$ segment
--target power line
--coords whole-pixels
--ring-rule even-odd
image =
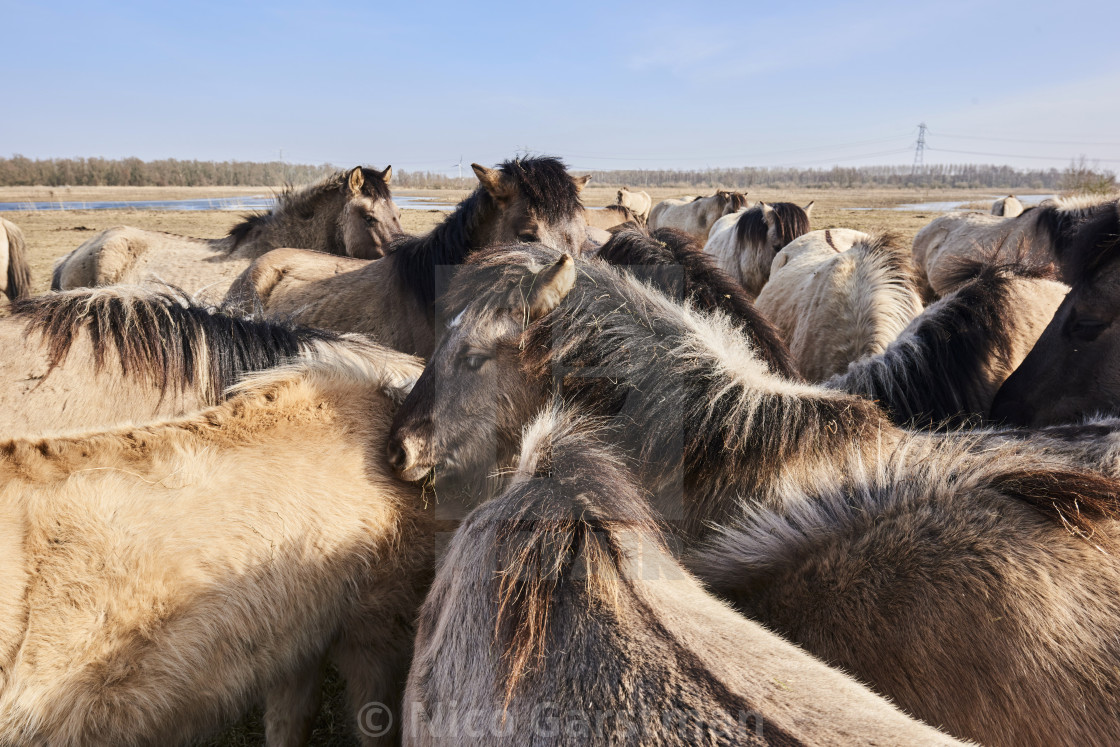
[[[896,136],[887,138],[878,138],[841,144],[826,145],[746,154],[724,154],[701,156],[688,156],[678,157],[662,155],[656,156],[595,156],[591,155],[566,153],[564,157],[590,160],[629,161],[646,161],[691,160],[700,161],[722,159],[754,159],[777,155],[808,153],[826,150],[841,149],[862,145],[892,142],[900,142],[905,136]]]
[[[1067,155],[1063,156],[1045,156],[1018,154],[992,153],[985,152],[967,151],[928,147],[931,151],[969,155],[976,155],[995,158],[1020,158],[1024,159],[1058,161],[1071,160],[1071,156]],[[1112,163],[1120,163],[1120,159],[1099,158],[1090,160]]]
[[[998,142],[1009,142],[1029,144],[1058,145],[1101,146],[1108,147],[1120,147],[1120,142],[1067,141],[1053,140],[1018,139],[1014,138],[965,135],[938,132],[930,133],[943,138],[976,140]]]

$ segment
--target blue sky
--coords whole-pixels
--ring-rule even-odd
[[[0,119],[0,155],[272,160],[347,165],[357,162],[443,172],[460,158],[494,164],[523,148],[562,156],[576,168],[680,168],[755,165],[821,166],[911,162],[918,121],[929,124],[927,162],[975,162],[1062,167],[1078,154],[1120,172],[1120,2],[753,2],[468,2],[342,3],[238,2],[142,3],[0,2],[5,41],[0,47],[7,111]]]

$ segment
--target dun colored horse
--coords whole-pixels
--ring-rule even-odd
[[[211,300],[221,300],[231,282],[254,259],[277,247],[297,247],[338,255],[371,259],[382,256],[391,239],[402,232],[397,208],[390,195],[391,166],[382,171],[357,166],[347,172],[339,172],[315,185],[282,193],[274,210],[247,218],[222,239],[204,240],[124,226],[101,232],[56,263],[51,287],[57,290],[154,281],[170,284]]]
[[[579,193],[589,177],[572,178],[558,159],[540,157],[507,161],[496,170],[473,164],[481,185],[427,236],[403,238],[393,244],[389,256],[373,262],[362,262],[296,250],[279,250],[257,260],[232,284],[226,303],[247,313],[259,312],[320,328],[367,334],[391,348],[426,357],[434,347],[433,324],[437,292],[449,273],[472,252],[498,242],[540,241],[565,251],[580,252],[586,232]]]
[[[469,734],[472,744],[635,745],[781,745],[948,744],[953,740],[910,718],[838,670],[828,666],[712,597],[669,553],[640,487],[616,452],[599,441],[593,427],[558,409],[549,409],[527,429],[517,470],[503,495],[475,510],[456,532],[420,614],[415,658],[405,696],[405,743],[411,745],[451,744]]]
[[[849,395],[785,380],[770,373],[754,346],[721,314],[704,315],[671,301],[636,278],[535,245],[496,249],[472,259],[456,276],[445,300],[455,319],[397,416],[388,444],[390,462],[405,479],[444,479],[508,464],[524,427],[556,388],[568,404],[610,419],[609,433],[652,496],[659,514],[698,555],[690,563],[702,580],[761,622],[862,680],[910,713],[963,738],[994,745],[1108,745],[1120,739],[1112,674],[1120,662],[1119,484],[1032,443],[912,433],[894,427],[872,403]]]

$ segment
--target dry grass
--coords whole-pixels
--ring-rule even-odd
[[[121,224],[203,238],[221,238],[241,219],[241,213],[229,211],[193,212],[126,210],[85,210],[77,211],[28,211],[4,212],[3,216],[19,225],[27,238],[35,293],[48,290],[54,261],[101,231]],[[904,212],[884,210],[851,211],[851,207],[883,208],[901,204],[934,200],[967,200],[987,211],[990,207],[989,193],[982,191],[923,192],[916,190],[869,189],[865,190],[748,190],[751,200],[815,202],[811,220],[814,229],[848,227],[870,232],[888,230],[899,233],[909,243],[918,230],[939,214],[928,212]],[[271,189],[259,187],[233,188],[142,188],[120,187],[89,188],[5,187],[0,188],[0,202],[35,201],[184,199],[270,193]],[[402,225],[408,233],[424,233],[444,218],[443,210],[402,210]],[[398,190],[397,194],[431,198],[446,203],[454,203],[470,193],[466,190]],[[614,204],[617,188],[591,185],[583,191],[584,203],[591,206]],[[648,189],[655,201],[686,194],[681,189]]]

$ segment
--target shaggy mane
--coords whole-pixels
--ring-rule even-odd
[[[783,247],[810,230],[810,219],[804,209],[794,203],[787,202],[767,203],[773,210],[770,214],[774,225],[779,247]],[[770,228],[761,204],[744,211],[736,223],[735,234],[736,243],[739,247],[752,246],[766,246]]]
[[[438,266],[459,265],[477,248],[474,236],[480,225],[498,208],[492,196],[481,186],[474,190],[443,222],[423,237],[405,236],[391,243],[388,252],[399,280],[404,287],[412,290],[423,304],[430,307],[434,304],[436,293],[436,270]],[[583,209],[575,183],[560,160],[549,157],[508,160],[497,168],[505,176],[514,178],[531,211],[552,224],[579,216]]]
[[[30,268],[27,260],[25,243],[22,231],[14,224],[7,221],[0,220],[7,235],[8,245],[7,289],[6,294],[11,302],[28,297],[31,291],[31,277]]]
[[[25,322],[27,332],[41,335],[52,368],[64,362],[78,336],[85,333],[92,345],[95,371],[102,371],[114,350],[124,375],[150,382],[165,392],[172,387],[181,390],[197,385],[208,403],[220,402],[223,391],[247,372],[273,367],[317,343],[338,339],[337,333],[234,317],[195,303],[187,294],[173,287],[158,293],[144,288],[113,287],[48,294],[14,303],[13,317]]]
[[[582,587],[589,598],[610,601],[618,597],[620,585],[626,584],[627,554],[617,535],[622,531],[639,531],[650,546],[665,549],[656,518],[625,464],[600,442],[592,425],[551,407],[527,427],[520,463],[514,479],[503,495],[479,513],[490,514],[497,527],[492,553],[500,558],[497,575],[495,639],[506,669],[505,702],[509,703],[520,683],[546,654],[553,601],[567,587]]]
[[[986,413],[988,405],[981,391],[974,388],[992,359],[1009,361],[1013,349],[1012,328],[1006,322],[1006,310],[1011,301],[1012,284],[1017,277],[1039,277],[1035,270],[1017,266],[999,267],[976,263],[961,267],[962,276],[972,277],[955,291],[926,309],[882,354],[852,362],[845,373],[832,377],[823,386],[860,395],[879,404],[895,424],[913,427],[955,427],[967,423],[978,413]]]
[[[696,530],[704,521],[717,521],[741,496],[753,493],[755,476],[762,482],[779,472],[785,462],[859,439],[876,440],[886,419],[871,402],[794,383],[770,373],[755,344],[723,313],[701,314],[686,305],[676,304],[641,281],[596,261],[577,261],[577,284],[558,307],[531,324],[523,334],[522,364],[532,378],[551,381],[618,427],[619,440],[641,439],[631,445],[641,463],[656,471],[655,481],[683,486],[686,495],[699,495],[698,486],[706,486],[689,528]],[[519,308],[528,267],[541,269],[556,261],[559,253],[537,245],[494,250],[464,267],[456,283],[457,303],[475,302],[474,308]]]
[[[233,240],[232,248],[239,246],[255,228],[268,225],[290,215],[304,219],[308,219],[313,216],[321,202],[335,197],[347,182],[350,170],[340,170],[313,184],[298,188],[289,183],[277,196],[276,204],[272,209],[249,215],[229,230],[228,236]],[[364,179],[362,190],[377,200],[391,200],[391,193],[389,187],[381,177],[381,171],[361,166]]]
[[[1067,239],[1063,244],[1054,246],[1066,279],[1072,284],[1091,281],[1097,272],[1120,257],[1120,200],[1095,205],[1085,217],[1075,224],[1067,228]]]
[[[794,360],[776,327],[759,312],[742,287],[719,268],[713,256],[704,252],[701,244],[688,234],[673,228],[662,228],[649,233],[636,229],[621,230],[601,247],[596,256],[612,265],[629,268],[672,299],[687,299],[704,312],[721,311],[743,327],[747,335],[757,344],[761,355],[773,372],[790,379],[800,380]],[[680,267],[683,278],[667,270]],[[683,289],[677,281],[683,279]]]

